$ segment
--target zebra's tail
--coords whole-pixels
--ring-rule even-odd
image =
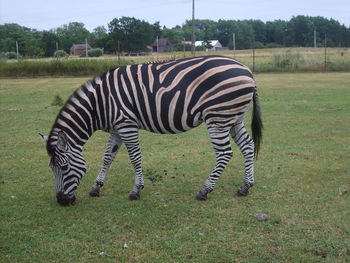
[[[260,108],[260,106],[258,94],[256,86],[254,91],[253,98],[253,107],[252,118],[251,127],[253,140],[255,145],[254,150],[255,158],[257,158],[260,147],[260,146],[262,139],[262,132],[263,126]]]

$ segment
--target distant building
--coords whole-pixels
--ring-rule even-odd
[[[217,40],[210,40],[207,42],[209,42],[212,47],[213,48],[207,49],[205,50],[207,51],[216,51],[225,50],[228,48],[223,47],[219,41]],[[205,46],[204,41],[196,41],[195,44],[196,47],[201,46]]]
[[[190,41],[182,41],[181,43],[184,45],[192,45],[192,42]]]
[[[91,48],[92,47],[88,44],[73,44],[70,50],[70,54],[73,55],[78,55],[85,54],[87,49],[88,52]]]
[[[168,38],[162,38],[158,39],[158,44],[156,39],[151,45],[154,52],[168,52],[172,51],[173,47],[173,45]],[[158,46],[158,51],[157,49]]]

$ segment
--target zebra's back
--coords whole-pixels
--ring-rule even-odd
[[[157,133],[177,133],[186,131],[198,125],[203,121],[220,123],[231,122],[245,110],[245,106],[251,101],[255,85],[250,69],[240,63],[230,58],[219,56],[205,56],[161,63],[153,63],[127,66],[116,69],[109,75],[113,77],[114,87],[123,103],[122,107],[135,114],[135,117],[125,113],[131,119],[136,117],[140,128]]]

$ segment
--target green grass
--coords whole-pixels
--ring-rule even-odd
[[[146,186],[139,201],[129,202],[126,197],[133,186],[133,171],[124,146],[113,164],[100,198],[90,198],[88,193],[100,168],[103,151],[108,135],[98,131],[86,145],[85,156],[89,165],[89,169],[78,190],[78,200],[74,206],[62,207],[56,204],[52,174],[48,167],[48,159],[44,146],[37,133],[48,133],[59,108],[50,104],[57,95],[65,99],[88,78],[1,79],[0,95],[0,262],[204,262],[333,262],[350,262],[350,193],[340,195],[338,191],[350,190],[350,99],[350,73],[282,74],[256,74],[259,88],[265,128],[263,145],[256,166],[256,185],[247,198],[240,198],[234,195],[243,179],[243,160],[236,146],[234,150],[235,154],[206,202],[194,201],[193,197],[201,187],[214,165],[214,155],[204,126],[179,135],[157,135],[141,131],[141,140]],[[265,222],[259,222],[254,218],[257,213],[266,213],[270,218]]]

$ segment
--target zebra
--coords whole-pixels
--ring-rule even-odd
[[[123,66],[112,69],[84,84],[73,93],[59,112],[48,136],[40,135],[46,143],[46,149],[50,159],[50,165],[55,177],[56,197],[59,204],[67,206],[75,202],[75,192],[86,171],[86,162],[82,154],[84,144],[95,131],[102,130],[110,133],[103,161],[103,165],[90,192],[90,196],[98,196],[110,166],[122,144],[126,146],[135,173],[134,186],[128,197],[129,200],[140,200],[140,192],[144,187],[139,140],[139,130],[143,129],[154,133],[169,134],[181,133],[205,123],[216,155],[216,164],[205,184],[195,196],[195,200],[207,200],[207,194],[211,192],[233,154],[230,143],[231,136],[245,158],[245,173],[243,185],[238,189],[237,194],[245,197],[254,183],[254,161],[259,151],[263,128],[257,88],[252,73],[249,68],[232,58],[214,55],[188,58],[178,60]],[[244,118],[252,101],[253,106],[251,127],[253,138],[248,134],[244,124]]]

